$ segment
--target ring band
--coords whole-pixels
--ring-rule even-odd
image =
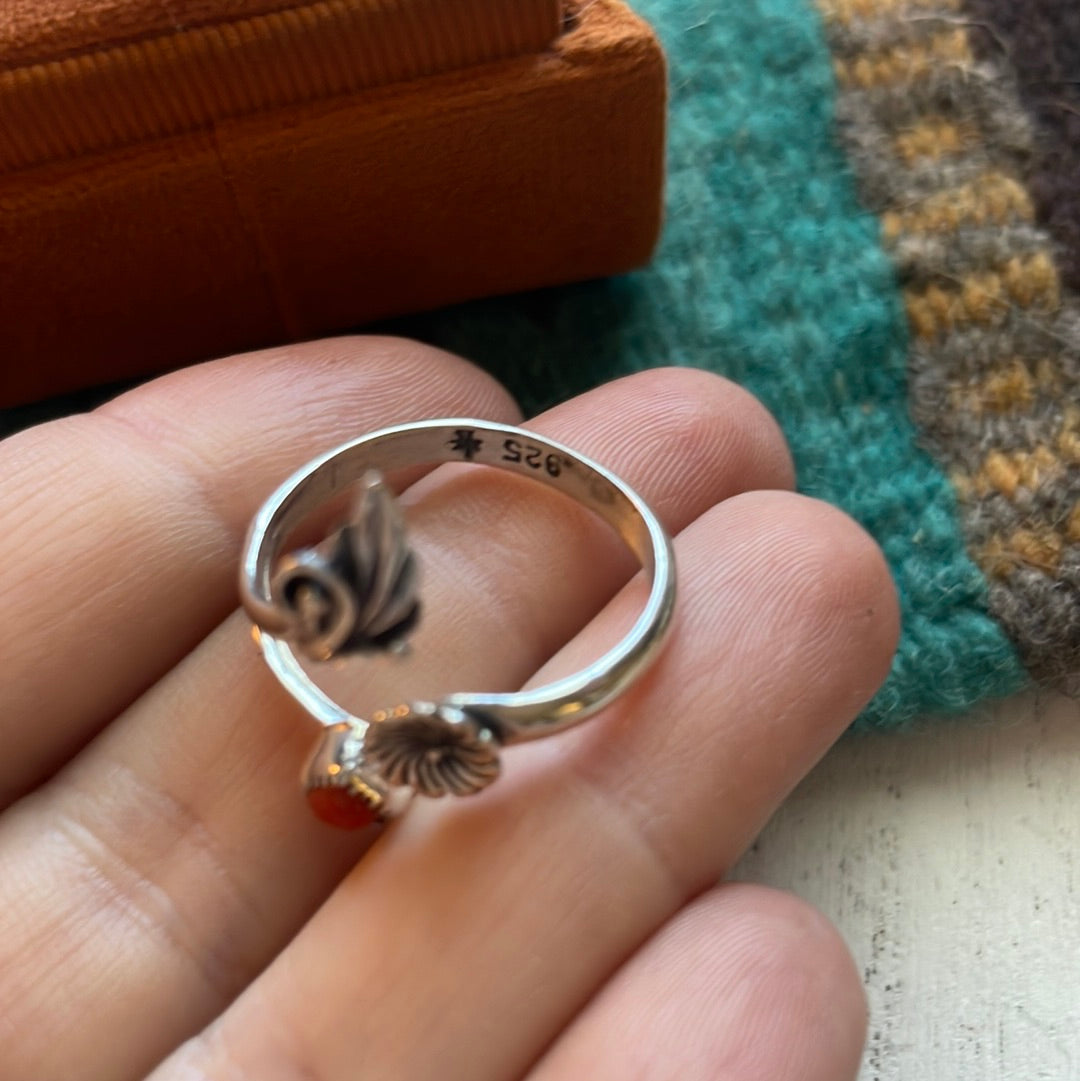
[[[254,622],[255,637],[271,670],[286,689],[325,729],[305,769],[304,785],[314,813],[333,824],[352,829],[399,813],[414,793],[468,795],[485,787],[498,776],[500,747],[558,733],[596,713],[630,685],[658,654],[670,623],[675,594],[673,547],[660,521],[633,489],[607,469],[563,445],[523,429],[474,419],[438,419],[384,428],[333,449],[303,466],[272,493],[251,521],[239,574],[241,602]],[[563,493],[594,512],[618,533],[652,579],[647,602],[633,626],[618,644],[580,672],[546,685],[517,693],[452,694],[436,702],[415,702],[377,711],[367,720],[354,716],[330,698],[307,674],[299,659],[328,660],[345,654],[400,650],[419,617],[415,561],[408,546],[401,512],[382,476],[395,469],[448,462],[483,464],[525,476]],[[282,552],[296,530],[335,497],[358,487],[350,520],[313,547]]]

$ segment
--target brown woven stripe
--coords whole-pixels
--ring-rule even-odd
[[[1064,283],[1080,292],[1080,4],[1073,0],[967,0],[973,45],[976,53],[992,61],[1006,60],[1016,69],[1021,100],[1036,123],[1036,152],[1026,178],[1040,220],[1059,242],[1059,263]]]
[[[205,127],[220,119],[345,94],[370,87],[544,50],[561,31],[562,6],[559,0],[327,0],[313,3],[175,31],[0,71],[0,171],[11,171]]]

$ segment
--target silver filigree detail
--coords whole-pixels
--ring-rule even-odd
[[[499,743],[491,731],[466,715],[442,711],[430,703],[380,712],[374,716],[365,735],[364,752],[366,762],[391,785],[406,785],[427,796],[436,797],[448,794],[467,795],[478,792],[496,779],[500,772]]]
[[[407,542],[405,525],[395,498],[376,471],[369,471],[363,478],[350,521],[313,548],[302,549],[283,557],[271,582],[271,596],[276,606],[290,615],[289,639],[310,659],[324,661],[341,654],[400,648],[419,618],[415,558]]]

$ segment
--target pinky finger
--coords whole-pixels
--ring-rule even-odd
[[[753,885],[733,884],[718,887],[685,908],[624,964],[528,1075],[527,1081],[581,1081],[584,1077],[642,1081],[851,1081],[857,1075],[865,1031],[865,1004],[861,985],[844,942],[823,916],[791,895]]]

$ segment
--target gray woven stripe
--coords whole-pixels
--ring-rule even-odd
[[[938,279],[951,284],[959,277],[981,269],[1004,265],[1009,259],[1046,250],[1047,238],[1044,230],[1026,223],[1016,223],[1003,226],[989,226],[962,228],[952,232],[905,234],[890,246],[890,251],[902,282]]]
[[[996,81],[993,70],[985,63],[972,70],[946,69],[928,78],[904,86],[903,93],[892,87],[844,90],[839,96],[835,113],[855,169],[865,205],[875,210],[912,205],[932,193],[959,186],[981,175],[991,164],[1020,175],[1031,157],[1031,126],[1011,93]],[[963,153],[909,164],[896,150],[896,137],[931,117],[945,117],[975,132],[974,144]]]
[[[1065,308],[1054,318],[1033,318],[1028,312],[1013,308],[1009,310],[1000,328],[1002,333],[987,334],[982,327],[960,329],[935,343],[933,351],[937,364],[945,369],[961,384],[990,374],[1013,358],[1025,358],[1033,363],[1050,357],[1063,373],[1065,385],[1078,385],[1080,376],[1080,312],[1070,306]]]
[[[944,31],[963,26],[966,20],[954,13],[923,12],[911,14],[907,19],[898,19],[894,14],[856,20],[846,25],[838,24],[830,28],[829,46],[834,56],[845,60],[868,54],[874,54],[899,46],[926,43]]]

